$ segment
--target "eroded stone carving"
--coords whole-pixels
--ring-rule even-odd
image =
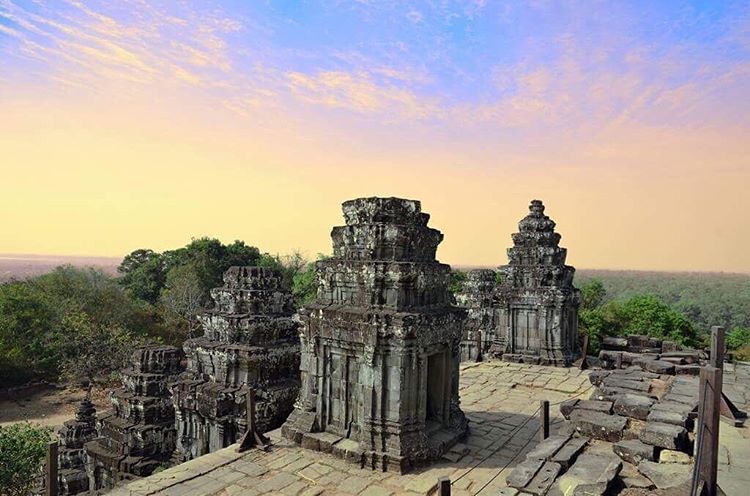
[[[468,317],[464,324],[463,337],[461,343],[461,361],[476,361],[479,356],[484,356],[489,350],[494,340],[495,335],[494,322],[493,296],[496,283],[496,272],[489,269],[476,269],[468,272],[466,281],[463,283],[461,292],[456,295],[456,300],[459,305],[468,309]]]
[[[255,388],[257,429],[262,432],[279,427],[290,413],[299,390],[299,351],[297,322],[293,319],[294,305],[290,291],[283,287],[282,276],[276,269],[257,267],[232,267],[223,275],[224,286],[210,291],[216,305],[200,317],[204,332],[202,337],[185,341],[184,348],[187,359],[187,370],[171,388],[176,411],[177,441],[180,459],[186,460],[223,448],[237,441],[247,429],[246,398],[248,387]]]
[[[519,222],[519,232],[512,235],[514,246],[508,249],[509,264],[499,268],[503,279],[496,289],[493,304],[495,308],[495,339],[492,349],[492,354],[505,360],[566,366],[572,362],[578,349],[578,310],[580,299],[579,292],[573,285],[574,268],[565,264],[567,250],[559,246],[560,235],[554,231],[555,223],[544,212],[545,208],[540,200],[532,200],[528,215]]]
[[[89,480],[86,468],[87,459],[84,447],[85,443],[91,441],[97,437],[96,424],[96,411],[88,396],[80,403],[74,418],[65,422],[58,432],[59,444],[59,495],[71,495],[89,491]]]
[[[316,300],[300,312],[302,323],[301,391],[293,412],[281,432],[304,447],[328,452],[370,468],[402,472],[440,456],[467,433],[467,421],[459,406],[458,389],[459,346],[466,310],[454,306],[448,290],[450,267],[435,260],[435,252],[444,235],[427,226],[429,215],[422,212],[420,202],[394,198],[362,198],[345,202],[343,208],[346,225],[332,228],[334,257],[317,263],[318,291]]]
[[[174,410],[167,385],[180,372],[182,355],[180,350],[172,346],[151,345],[139,349],[133,354],[129,367],[121,372],[123,386],[110,394],[113,410],[100,415],[97,424],[98,438],[85,444],[88,459],[87,468],[92,490],[112,488],[121,478],[149,476],[159,465],[168,465],[175,446],[176,438]]]

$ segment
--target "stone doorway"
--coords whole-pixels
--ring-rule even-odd
[[[426,375],[427,379],[426,398],[426,415],[425,422],[428,433],[441,428],[447,424],[448,410],[448,392],[446,384],[450,384],[450,378],[448,374],[449,368],[447,365],[448,360],[445,352],[439,352],[428,356]]]

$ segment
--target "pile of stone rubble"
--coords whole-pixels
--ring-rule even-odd
[[[611,369],[617,366],[618,360],[623,366],[636,365],[648,371],[661,374],[698,375],[701,361],[707,358],[704,352],[697,350],[679,350],[675,343],[641,335],[631,335],[624,337],[603,337],[599,358],[602,368]]]
[[[647,494],[655,490],[673,490],[689,483],[693,461],[693,430],[698,401],[698,383],[696,377],[672,375],[645,370],[639,366],[632,366],[625,369],[594,371],[589,379],[596,388],[590,399],[574,399],[561,403],[560,410],[568,422],[562,434],[549,437],[528,454],[526,460],[517,466],[507,480],[508,485],[523,494],[577,495],[622,494]]]

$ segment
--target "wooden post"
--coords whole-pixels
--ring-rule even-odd
[[[585,370],[588,368],[587,357],[587,352],[589,344],[589,334],[584,334],[583,338],[583,342],[581,356],[580,370]]]
[[[622,369],[623,355],[623,353],[622,352],[618,352],[616,356],[616,364],[615,368],[618,369]]]
[[[476,335],[476,343],[477,351],[476,362],[481,362],[483,361],[482,350],[482,332],[481,330],[477,330]]]
[[[46,482],[45,486],[46,492],[45,491],[46,496],[58,496],[58,441],[49,441],[46,460]]]
[[[723,326],[712,326],[711,331],[711,339],[710,362],[711,366],[718,368],[723,370],[724,357],[725,353],[725,332]]]
[[[259,433],[255,424],[256,413],[255,398],[255,393],[253,388],[249,388],[246,395],[247,407],[247,429],[237,448],[237,452],[243,452],[251,448],[256,447],[264,449],[268,448],[270,441],[263,434]]]
[[[707,366],[700,369],[698,424],[697,434],[696,467],[698,474],[697,480],[694,479],[694,490],[700,482],[705,483],[704,488],[706,496],[717,496],[717,479],[718,459],[720,403],[722,395],[722,369],[712,366]]]
[[[437,492],[439,496],[451,496],[451,482],[449,477],[445,476],[438,477],[437,487],[438,491]]]
[[[548,400],[540,400],[540,421],[541,425],[540,434],[540,442],[543,441],[549,437],[549,429],[550,425],[549,420],[549,410],[550,404]]]

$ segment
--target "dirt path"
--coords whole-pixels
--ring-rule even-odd
[[[0,425],[5,425],[23,421],[28,421],[57,429],[67,420],[72,419],[80,401],[85,397],[86,391],[80,388],[72,388],[60,389],[50,388],[20,399],[0,401]],[[95,388],[92,392],[92,400],[98,412],[108,409],[110,405],[105,390]]]

